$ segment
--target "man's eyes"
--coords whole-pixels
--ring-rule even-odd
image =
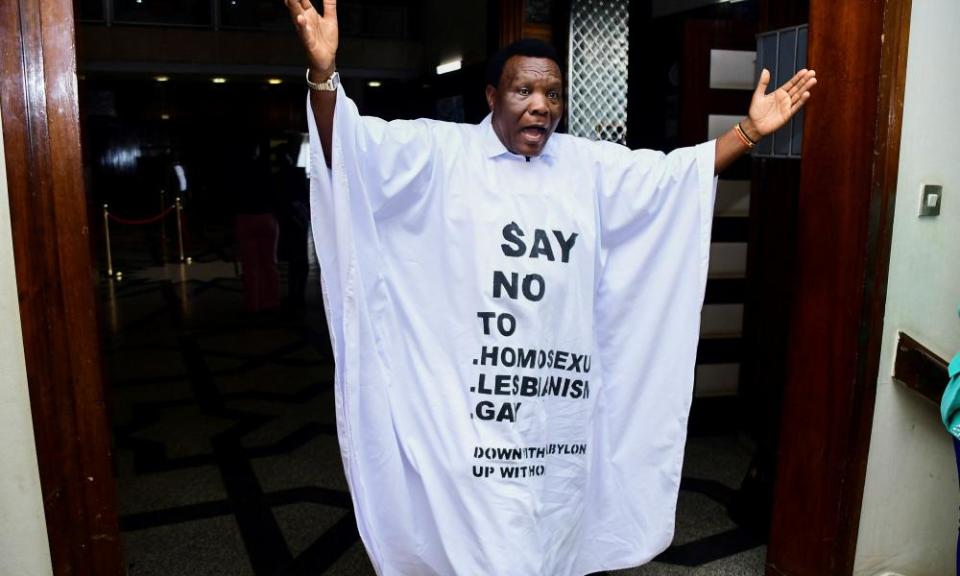
[[[549,90],[546,94],[549,99],[554,100],[559,100],[561,96],[558,90]],[[521,87],[517,89],[517,93],[522,96],[528,96],[533,92],[527,87]]]

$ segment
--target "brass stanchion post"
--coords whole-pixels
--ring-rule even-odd
[[[161,236],[160,257],[163,262],[167,261],[166,257],[168,253],[167,233],[166,222],[166,218],[161,218],[160,225],[161,223]],[[165,190],[160,188],[161,203],[160,206],[161,213],[166,209]]]
[[[181,197],[176,197],[176,203],[177,229],[178,237],[179,259],[180,263],[186,262],[184,251],[182,233],[182,223],[181,219],[182,211]]]
[[[108,204],[103,204],[103,210],[104,226],[106,242],[106,250],[108,270],[108,276],[112,278],[114,276],[114,272],[112,264],[112,258],[110,238],[109,221]]]

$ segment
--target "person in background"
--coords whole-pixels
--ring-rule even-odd
[[[278,308],[280,304],[279,289],[279,277],[276,260],[279,230],[275,214],[276,196],[271,189],[269,161],[269,147],[266,139],[248,141],[242,148],[241,155],[243,159],[233,172],[230,190],[234,200],[235,220],[235,232],[241,258],[245,306],[248,311],[253,312]]]
[[[941,417],[947,431],[951,434],[959,473],[960,473],[960,353],[956,354],[948,366],[948,382],[941,401]],[[958,535],[956,558],[956,574],[960,576],[960,535]],[[960,314],[960,308],[957,313]]]
[[[280,232],[279,255],[281,260],[288,262],[288,286],[286,302],[290,307],[299,307],[305,303],[305,292],[308,273],[308,245],[307,238],[309,227],[309,185],[305,169],[297,166],[297,162],[303,138],[298,134],[288,138],[280,148],[277,155],[278,170],[274,177],[274,188],[281,203],[278,213]]]

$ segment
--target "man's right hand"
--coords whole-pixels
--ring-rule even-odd
[[[327,80],[335,70],[335,58],[339,42],[339,30],[338,26],[335,0],[323,0],[323,16],[314,8],[310,0],[284,0],[306,51],[312,74],[314,80],[320,82]]]
[[[329,79],[335,71],[335,59],[339,41],[339,33],[335,0],[323,0],[323,15],[321,16],[312,5],[311,0],[284,0],[306,51],[310,68],[310,76],[312,81],[320,83]],[[331,166],[333,122],[336,99],[336,92],[310,90],[310,103],[314,116],[327,167]]]

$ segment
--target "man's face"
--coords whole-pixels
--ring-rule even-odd
[[[558,65],[552,59],[521,56],[513,56],[505,64],[498,87],[487,86],[486,96],[489,107],[493,114],[492,125],[501,142],[513,153],[530,157],[539,155],[558,124],[563,111],[562,78]]]

